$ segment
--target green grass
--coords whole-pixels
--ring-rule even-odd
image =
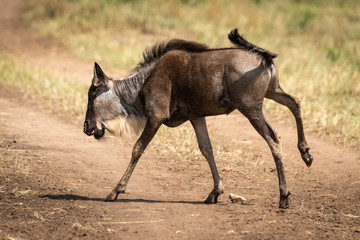
[[[144,48],[153,44],[157,41],[176,37],[200,41],[214,47],[230,46],[227,37],[228,32],[236,27],[252,42],[279,54],[277,61],[282,85],[286,91],[301,98],[306,128],[315,130],[322,134],[326,134],[341,142],[360,148],[360,113],[357,106],[360,99],[360,16],[357,11],[360,7],[360,2],[355,0],[314,0],[280,0],[273,1],[257,0],[232,1],[218,0],[195,0],[169,1],[151,0],[147,1],[107,0],[92,1],[88,0],[28,0],[22,16],[40,33],[58,39],[67,45],[74,53],[83,58],[108,63],[119,69],[119,72],[127,72],[136,65]],[[281,114],[284,110],[267,101],[265,107]]]

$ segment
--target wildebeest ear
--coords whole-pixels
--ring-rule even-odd
[[[94,67],[94,71],[93,84],[96,86],[98,86],[102,84],[106,84],[107,83],[109,79],[105,74],[98,64],[95,61]]]

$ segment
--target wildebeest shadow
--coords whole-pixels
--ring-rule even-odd
[[[48,194],[44,195],[40,195],[39,197],[42,198],[46,198],[56,200],[60,200],[85,201],[104,202],[105,204],[104,198],[95,198],[83,196],[72,194]],[[123,203],[129,202],[150,203],[171,203],[192,204],[205,204],[201,201],[186,201],[178,200],[180,201],[168,200],[160,200],[144,199],[140,198],[136,199],[123,198],[119,198],[114,202],[125,202]]]

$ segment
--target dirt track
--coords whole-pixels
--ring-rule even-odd
[[[109,138],[98,142],[82,134],[82,126],[58,119],[42,109],[32,106],[11,94],[4,87],[0,87],[0,145],[7,148],[1,155],[15,159],[16,164],[3,168],[0,177],[0,238],[9,239],[141,239],[219,239],[223,238],[238,239],[360,239],[360,153],[328,142],[311,133],[307,133],[308,141],[315,159],[312,167],[307,169],[296,149],[296,133],[293,120],[277,121],[269,117],[271,123],[282,136],[287,180],[291,191],[291,208],[287,210],[278,210],[278,186],[275,167],[269,151],[265,143],[242,116],[238,114],[208,118],[209,132],[214,142],[224,142],[229,150],[241,151],[245,158],[258,159],[257,164],[215,155],[226,192],[217,205],[206,205],[202,204],[212,187],[211,173],[204,158],[186,162],[180,157],[156,154],[155,145],[149,147],[140,161],[127,189],[128,194],[121,195],[116,203],[106,203],[102,200],[120,178],[130,159],[131,143]],[[20,21],[18,12],[22,2],[1,0],[0,18],[0,51],[24,59],[35,66],[39,66],[59,74],[65,74],[76,77],[81,83],[87,83],[91,76],[92,62],[79,61],[54,40],[39,37]],[[248,199],[248,205],[232,204],[227,196],[230,192],[243,195]]]

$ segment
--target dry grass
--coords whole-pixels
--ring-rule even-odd
[[[69,46],[75,53],[84,58],[109,63],[126,73],[135,66],[145,46],[152,45],[155,41],[177,37],[195,40],[206,43],[213,47],[229,46],[226,36],[230,29],[237,27],[253,42],[279,54],[278,63],[282,85],[286,91],[302,98],[306,127],[332,136],[342,142],[360,148],[360,114],[357,105],[360,99],[360,82],[358,81],[360,73],[360,18],[356,11],[360,6],[358,1],[323,0],[311,1],[300,0],[274,1],[248,0],[244,1],[204,0],[162,1],[157,0],[145,1],[118,1],[112,0],[92,1],[88,0],[72,1],[28,0],[24,15],[42,34],[49,35],[59,39]],[[274,107],[272,103],[266,103],[265,108],[281,113],[281,108]]]
[[[11,171],[15,172],[19,171],[23,175],[27,175],[30,171],[29,172],[28,159],[22,156],[24,151],[20,150],[22,149],[17,149],[13,146],[15,143],[5,138],[0,136],[0,172],[4,170],[5,169],[11,169]],[[1,185],[0,187],[0,193],[1,191]]]
[[[86,110],[87,92],[86,87],[73,80],[54,76],[47,72],[38,69],[19,60],[11,58],[5,55],[0,53],[0,84],[2,84],[9,88],[15,89],[22,93],[23,97],[31,101],[35,104],[41,105],[54,113],[58,113],[74,120],[78,120],[83,118],[84,111]]]

